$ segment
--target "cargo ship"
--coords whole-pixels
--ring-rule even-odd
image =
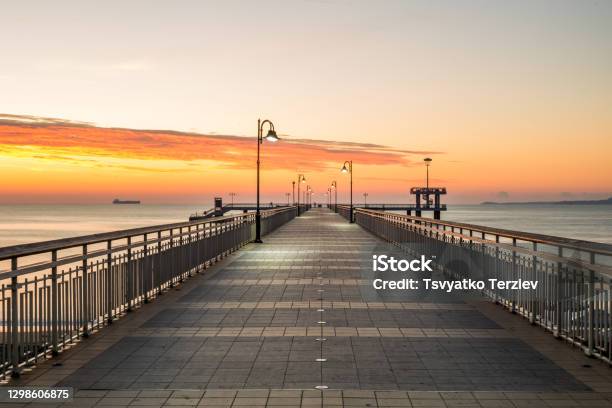
[[[112,203],[115,204],[138,204],[142,203],[138,200],[122,200],[115,198]]]

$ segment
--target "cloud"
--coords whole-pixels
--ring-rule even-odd
[[[0,125],[16,125],[37,127],[54,126],[60,125],[65,126],[88,127],[94,127],[93,124],[86,122],[80,122],[64,119],[26,115],[17,115],[0,113]]]
[[[34,116],[0,114],[0,146],[25,149],[37,148],[44,149],[47,159],[77,160],[74,156],[105,158],[118,158],[144,160],[169,160],[187,162],[206,160],[215,162],[220,168],[235,169],[252,168],[256,151],[254,137],[161,130],[98,127],[89,123]],[[338,166],[347,158],[364,165],[388,165],[409,166],[419,163],[423,155],[441,154],[443,152],[404,150],[374,143],[343,142],[309,139],[295,139],[284,136],[281,143],[266,143],[262,151],[265,158],[265,168],[294,170],[302,168],[321,170]],[[417,160],[410,159],[414,154],[419,156]]]

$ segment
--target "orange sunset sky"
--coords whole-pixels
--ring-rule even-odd
[[[353,1],[233,1],[137,2],[75,2],[12,2],[0,14],[0,35],[7,40],[0,67],[0,203],[107,203],[114,198],[139,199],[146,203],[210,203],[213,196],[237,192],[241,202],[255,199],[256,126],[258,117],[272,119],[282,141],[262,144],[262,200],[283,201],[298,173],[304,173],[317,195],[325,192],[332,180],[338,180],[340,202],[347,199],[348,177],[338,172],[344,160],[354,160],[354,200],[361,201],[363,192],[369,192],[368,202],[407,202],[409,187],[425,184],[424,156],[433,158],[429,183],[448,187],[448,203],[475,203],[485,200],[511,201],[608,198],[612,191],[612,2],[590,1]]]

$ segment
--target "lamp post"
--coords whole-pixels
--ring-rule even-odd
[[[297,183],[298,185],[297,204],[297,216],[300,216],[300,183],[304,183],[306,180],[304,175],[303,174],[299,174]]]
[[[332,205],[332,197],[331,199],[332,193],[332,189],[333,188],[329,187],[327,193],[326,193],[328,200],[328,208],[331,209]]]
[[[429,158],[425,158],[424,160],[426,167],[426,192],[425,197],[426,201],[426,205],[428,208],[430,203],[429,196],[429,167],[433,159]]]
[[[274,126],[272,122],[268,120],[261,121],[261,119],[258,119],[257,146],[257,192],[256,215],[256,236],[254,242],[258,243],[262,243],[261,236],[261,224],[260,201],[260,146],[263,142],[263,128],[266,123],[270,126],[265,139],[271,142],[275,142],[279,140],[279,139],[274,129]]]
[[[234,201],[234,197],[238,194],[234,192],[230,192],[229,195],[231,198],[231,205],[233,209]]]
[[[287,206],[291,205],[290,204],[289,199],[291,195],[291,193],[285,193],[285,194],[287,198]]]
[[[333,180],[335,181],[332,181],[331,188],[334,189],[335,198],[334,201],[334,212],[337,212],[337,181]]]
[[[292,181],[292,202],[295,206],[295,181]]]
[[[345,161],[341,170],[341,172],[346,173],[348,172],[350,175],[350,211],[349,215],[350,223],[354,223],[353,216],[353,177],[352,160],[350,161]],[[348,163],[348,168],[347,166]]]
[[[367,209],[367,198],[369,194],[366,191],[364,194],[363,192],[364,200],[364,205]]]
[[[430,158],[425,158],[424,161],[426,166],[427,172],[426,180],[426,184],[427,190],[429,187],[429,172],[428,170],[430,165],[432,161],[432,159]]]

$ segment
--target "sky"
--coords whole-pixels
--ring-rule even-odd
[[[282,139],[276,144],[262,144],[262,199],[283,201],[298,173],[304,173],[320,201],[332,180],[338,180],[340,201],[347,199],[348,177],[338,171],[345,159],[354,161],[354,193],[358,201],[366,191],[370,202],[409,202],[408,188],[425,184],[424,157],[432,157],[430,184],[448,187],[448,203],[475,203],[485,200],[507,201],[606,198],[612,194],[612,1],[517,0],[413,1],[360,1],[354,0],[168,1],[48,2],[27,0],[3,5],[0,21],[0,37],[4,39],[0,67],[0,203],[105,203],[114,198],[137,198],[149,203],[199,203],[235,191],[244,202],[254,199],[257,118],[271,119]]]

